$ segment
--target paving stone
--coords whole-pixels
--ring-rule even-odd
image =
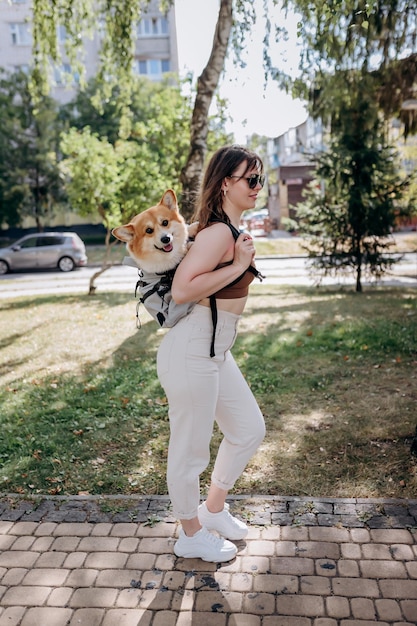
[[[344,597],[337,596],[333,596],[329,595],[326,599],[326,607],[327,613],[330,617],[335,618],[342,618],[350,616],[350,605],[348,599]]]
[[[259,592],[250,592],[252,593],[245,594],[243,598],[243,613],[251,613],[257,615],[270,615],[276,613],[275,609],[276,605],[275,600],[275,596],[271,594]]]
[[[10,606],[42,606],[45,602],[51,591],[51,588],[47,587],[33,586],[29,587],[20,585],[9,588],[3,596],[1,601],[3,606],[7,607]]]
[[[147,611],[143,609],[110,609],[106,614],[102,623],[102,626],[139,626],[149,626],[153,615],[152,611]]]
[[[311,617],[317,617],[324,616],[325,610],[324,599],[320,596],[304,594],[305,595],[284,595],[277,597],[277,612],[281,615],[291,615]]]
[[[353,617],[360,619],[364,619],[375,620],[376,616],[376,612],[374,602],[367,598],[361,598],[357,597],[350,600],[351,610]]]
[[[308,498],[265,496],[255,497],[239,496],[227,498],[232,509],[238,516],[245,509],[249,514],[249,533],[244,541],[237,542],[238,554],[230,563],[207,563],[197,559],[178,559],[172,551],[179,524],[173,517],[167,497],[108,497],[108,503],[104,498],[56,496],[30,501],[17,497],[0,498],[0,626],[80,626],[152,626],[292,626],[367,626],[378,621],[379,626],[416,626],[417,616],[417,502],[404,500]]]
[[[103,620],[105,615],[105,609],[89,608],[85,609],[80,609],[75,611],[69,624],[69,626],[101,626]]]
[[[117,590],[110,588],[82,588],[80,589],[76,589],[71,597],[70,606],[84,608],[88,607],[95,608],[102,607],[107,608],[113,606],[117,596]]]
[[[9,607],[4,610],[0,615],[0,626],[20,626],[22,618],[26,610],[24,607]]]
[[[66,626],[69,622],[72,613],[71,609],[63,608],[41,607],[43,608],[34,608],[30,609],[26,612],[20,626],[32,626],[36,625],[49,626]]]

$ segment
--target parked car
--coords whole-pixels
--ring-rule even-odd
[[[18,240],[10,246],[0,249],[0,275],[13,270],[30,269],[57,268],[65,273],[71,271],[76,267],[84,266],[88,263],[84,243],[75,232],[47,232],[27,235]]]
[[[242,220],[242,224],[243,228],[249,231],[254,235],[262,236],[266,235],[269,231],[269,213],[267,209],[262,209],[244,213]]]

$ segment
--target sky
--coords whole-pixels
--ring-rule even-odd
[[[264,74],[262,64],[262,47],[263,27],[261,22],[253,31],[247,42],[245,69],[234,68],[231,62],[226,61],[226,71],[220,85],[220,95],[229,101],[229,112],[234,121],[226,127],[228,131],[234,132],[236,142],[246,143],[246,138],[254,133],[276,138],[287,130],[304,122],[307,116],[303,102],[293,99],[278,88],[277,84],[270,81],[265,88]],[[188,72],[192,72],[197,79],[209,59],[219,7],[219,0],[175,0],[175,6],[180,73],[183,77]],[[286,69],[290,70],[297,65],[298,59],[295,41],[295,30],[296,20],[294,16],[286,19],[285,23],[290,33],[290,43],[278,45],[274,59],[277,62],[279,51],[285,52],[287,59]],[[259,16],[262,12],[260,0],[253,0],[259,7]],[[267,16],[272,20],[273,14]],[[282,20],[282,14],[277,17]]]

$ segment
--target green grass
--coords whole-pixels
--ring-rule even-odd
[[[347,290],[298,288],[259,285],[253,288],[233,352],[264,412],[268,435],[234,489],[235,493],[253,493],[345,497],[417,497],[417,463],[408,450],[416,426],[417,368],[417,299],[415,290],[374,288],[361,295]],[[163,332],[144,312],[141,331],[135,329],[135,303],[130,295],[111,293],[92,296],[48,296],[7,300],[0,302],[1,391],[0,490],[7,493],[94,494],[166,494],[165,472],[169,429],[166,400],[156,376],[156,353]],[[202,475],[202,488],[207,486],[211,467]],[[217,430],[213,437],[213,452],[220,440]]]

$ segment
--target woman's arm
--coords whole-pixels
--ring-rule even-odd
[[[217,223],[200,231],[191,247],[177,269],[174,278],[172,286],[172,295],[175,302],[179,304],[190,302],[196,302],[214,293],[227,285],[237,278],[248,268],[255,254],[255,250],[252,239],[246,234],[241,234],[235,242],[229,228],[222,224]],[[231,264],[213,271],[220,263],[231,259],[234,258]]]

